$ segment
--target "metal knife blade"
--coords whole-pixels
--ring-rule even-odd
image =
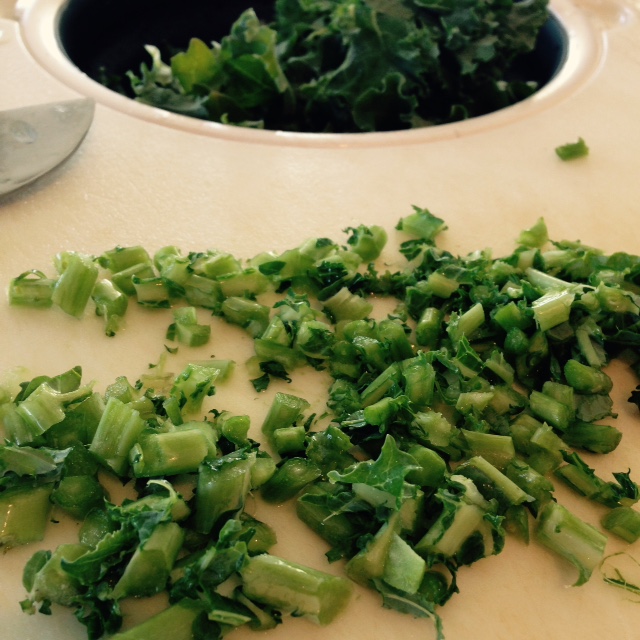
[[[36,105],[9,110],[0,111],[0,196],[31,182],[49,171],[67,159],[78,147],[84,138],[92,122],[95,104],[93,100],[85,98]]]

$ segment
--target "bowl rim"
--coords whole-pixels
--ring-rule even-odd
[[[421,144],[469,136],[508,125],[533,116],[564,101],[587,85],[603,65],[606,52],[605,33],[588,19],[587,15],[568,0],[551,0],[549,8],[552,15],[564,30],[566,35],[566,52],[564,60],[553,77],[539,90],[524,100],[494,112],[459,122],[399,131],[352,133],[312,133],[248,128],[196,119],[137,102],[102,85],[80,70],[67,56],[60,41],[57,27],[60,14],[68,0],[36,0],[23,7],[18,6],[20,28],[24,44],[35,61],[53,76],[73,90],[84,96],[93,98],[97,104],[147,122],[197,135],[240,142],[284,146],[328,148],[356,148]]]

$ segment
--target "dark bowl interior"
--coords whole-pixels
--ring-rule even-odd
[[[138,71],[141,63],[150,59],[143,46],[151,43],[159,48],[165,60],[178,49],[185,49],[193,36],[207,42],[218,41],[229,32],[231,25],[245,9],[252,7],[261,20],[270,21],[273,15],[274,0],[68,0],[59,14],[58,35],[63,51],[78,68],[96,81],[121,76],[128,70]],[[540,33],[535,50],[520,60],[519,70],[524,78],[536,80],[543,87],[560,69],[566,57],[568,47],[566,31],[556,17],[552,15]]]

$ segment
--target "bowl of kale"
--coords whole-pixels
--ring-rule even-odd
[[[533,95],[556,75],[566,56],[566,34],[544,0],[274,0],[222,0],[218,2],[157,0],[69,0],[60,13],[58,27],[61,46],[69,59],[89,77],[134,100],[175,113],[235,126],[308,133],[356,133],[403,130],[445,124],[482,116],[510,106]]]

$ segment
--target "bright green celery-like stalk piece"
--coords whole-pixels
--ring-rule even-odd
[[[180,296],[184,295],[184,286],[192,273],[190,257],[183,256],[178,254],[174,255],[168,253],[164,258],[158,259],[158,252],[155,257],[155,261],[159,270],[159,274],[166,285],[171,295]],[[174,249],[171,246],[169,250]]]
[[[286,371],[291,371],[306,364],[307,360],[305,356],[300,350],[271,341],[260,338],[254,339],[254,349],[256,354],[256,358],[261,362],[269,362],[273,361],[282,365]]]
[[[384,344],[376,338],[365,335],[355,335],[352,341],[352,344],[356,351],[357,357],[364,361],[370,370],[374,371],[383,370],[388,364],[388,355]]]
[[[426,561],[414,551],[410,545],[397,534],[394,534],[391,539],[382,577],[385,582],[396,589],[406,593],[413,594],[417,593],[423,581],[427,565]]]
[[[560,159],[564,161],[569,161],[588,156],[589,152],[589,148],[582,137],[579,137],[577,141],[575,142],[568,143],[555,147],[555,152]]]
[[[128,296],[132,296],[136,295],[136,286],[134,283],[134,278],[139,283],[155,278],[156,274],[151,263],[147,262],[131,265],[131,266],[111,275],[111,280],[116,287]]]
[[[448,299],[459,289],[460,283],[454,278],[450,277],[439,271],[433,271],[426,279],[424,287],[425,291],[440,298]]]
[[[267,327],[261,336],[261,340],[275,343],[287,347],[292,345],[293,339],[286,327],[285,324],[280,315],[274,315],[271,319]]]
[[[571,454],[565,453],[564,457],[566,464],[555,469],[555,475],[562,480],[575,491],[591,500],[602,503],[611,508],[619,506],[621,500],[628,496],[624,496],[615,484],[602,480],[575,452]]]
[[[463,415],[480,415],[484,411],[494,398],[494,394],[493,391],[469,391],[467,392],[461,392],[458,396],[455,406],[456,410]]]
[[[550,425],[543,423],[536,428],[530,436],[529,442],[531,447],[527,458],[527,462],[538,471],[543,474],[549,473],[561,465],[563,460],[562,451],[566,449],[566,444],[554,431]]]
[[[471,307],[461,315],[453,314],[447,327],[447,332],[452,341],[456,344],[464,337],[471,338],[474,332],[478,330],[485,322],[485,312],[482,304],[478,302]]]
[[[537,248],[541,247],[547,243],[549,239],[547,227],[543,218],[539,218],[531,228],[521,231],[517,240],[518,244],[532,248]]]
[[[606,311],[613,313],[628,313],[637,316],[640,314],[640,309],[634,300],[637,299],[632,293],[616,286],[610,286],[600,283],[594,293],[601,307]]]
[[[462,429],[462,433],[470,456],[480,456],[501,471],[515,458],[515,449],[512,437],[510,436],[466,430]]]
[[[476,455],[458,466],[455,471],[457,475],[463,475],[472,480],[477,488],[487,500],[496,499],[502,508],[527,503],[533,501],[532,495],[530,496],[499,469],[482,457]]]
[[[139,393],[125,376],[119,376],[106,388],[105,395],[105,399],[107,400],[114,397],[124,403],[132,403],[139,398]]]
[[[256,456],[255,462],[251,468],[251,489],[257,489],[267,482],[276,472],[277,466],[276,462],[270,454],[263,450],[258,450]]]
[[[116,600],[132,596],[140,597],[153,595],[164,589],[178,554],[184,541],[185,531],[174,521],[157,525],[149,537],[137,547],[120,578],[109,595]]]
[[[499,532],[486,517],[492,515],[495,508],[481,495],[471,479],[454,473],[449,479],[447,486],[440,488],[436,495],[444,507],[440,515],[414,547],[415,552],[426,558],[432,557],[457,558],[461,562],[468,564],[475,560],[500,551],[502,542],[495,537]],[[478,542],[474,543],[476,554],[474,558],[465,558],[465,547],[471,538],[478,538]]]
[[[140,305],[152,308],[168,308],[171,306],[168,287],[163,279],[159,276],[155,276],[146,277],[138,275],[133,275],[131,279],[134,288],[137,301]]]
[[[300,324],[296,333],[295,340],[295,348],[301,351],[308,357],[320,359],[326,359],[330,357],[332,352],[332,348],[335,341],[335,335],[329,326],[325,323],[318,320],[304,320]]]
[[[300,426],[295,426],[279,428],[273,432],[272,437],[275,450],[279,455],[283,455],[303,452],[305,447],[306,429],[301,424]]]
[[[21,445],[31,443],[53,426],[64,420],[66,408],[69,404],[82,400],[91,394],[92,385],[88,384],[70,391],[62,392],[56,390],[49,382],[45,381],[37,387],[23,400],[18,402],[14,409],[10,404],[4,411],[8,413],[15,413],[14,419],[5,419],[5,429],[10,440],[16,444]]]
[[[513,459],[507,466],[504,471],[505,475],[535,500],[526,504],[536,514],[547,502],[551,500],[554,489],[554,485],[549,479],[521,460]]]
[[[392,387],[398,383],[402,374],[401,363],[392,363],[381,373],[362,391],[361,396],[362,407],[365,407],[375,403],[382,399]]]
[[[129,452],[138,439],[146,424],[138,412],[130,404],[126,404],[114,397],[110,397],[107,402],[104,411],[89,449],[100,461],[118,475],[123,476],[129,467]]]
[[[612,390],[613,384],[611,379],[606,373],[588,365],[583,364],[574,359],[570,359],[565,363],[564,372],[568,384],[579,393],[584,394],[608,394]]]
[[[241,449],[219,458],[205,460],[199,469],[196,496],[195,529],[201,533],[208,534],[225,514],[239,511],[244,507],[245,501],[251,487],[251,470],[256,460],[256,453]]]
[[[399,222],[396,228],[416,237],[429,241],[433,241],[438,234],[447,228],[445,222],[426,209],[413,206],[414,212],[411,214],[402,218]]]
[[[107,279],[102,279],[96,283],[91,295],[96,307],[96,314],[103,317],[105,322],[105,334],[110,337],[115,335],[121,327],[121,324],[128,307],[128,296],[116,287],[113,282]]]
[[[593,571],[603,559],[607,539],[605,535],[573,514],[564,507],[556,502],[550,501],[543,508],[537,518],[536,536],[540,542],[573,564],[578,570],[579,576],[574,586],[579,586],[587,582]]]
[[[515,302],[512,301],[499,307],[495,312],[492,319],[501,326],[507,332],[514,328],[524,330],[530,327],[532,323],[532,318]]]
[[[571,447],[584,449],[596,453],[609,453],[616,449],[622,438],[622,434],[620,430],[611,425],[590,423],[581,421],[574,421],[569,426],[562,434],[562,440]]]
[[[102,395],[98,392],[94,392],[86,398],[67,407],[64,420],[51,427],[44,436],[48,446],[57,449],[64,449],[79,442],[86,446],[91,442],[100,419],[104,410],[105,402]]]
[[[378,340],[388,347],[390,358],[395,361],[399,361],[406,360],[415,356],[414,350],[408,335],[403,324],[397,321],[389,319],[385,319],[380,321],[377,325],[376,335]]]
[[[416,325],[415,332],[417,345],[433,348],[436,346],[442,330],[443,324],[443,314],[441,310],[435,307],[427,307],[422,313]]]
[[[613,509],[606,513],[601,519],[601,523],[604,528],[609,531],[628,542],[633,543],[640,538],[640,513],[628,506],[621,506]]]
[[[270,285],[269,279],[257,269],[252,268],[248,268],[237,273],[229,274],[222,276],[217,279],[222,293],[225,298],[227,297],[253,295],[258,295],[267,291]]]
[[[531,411],[535,416],[561,431],[565,431],[570,425],[573,415],[573,408],[544,393],[534,390],[530,392],[529,403]]]
[[[210,358],[212,359],[194,360],[190,363],[200,367],[217,370],[218,374],[216,380],[220,381],[220,382],[229,380],[235,369],[235,361],[228,359],[222,359]]]
[[[262,554],[247,559],[240,572],[244,594],[250,599],[270,606],[283,612],[303,616],[321,625],[325,625],[331,622],[346,608],[352,593],[352,587],[348,580],[267,554]]]
[[[96,477],[87,475],[65,476],[60,480],[51,495],[51,501],[77,520],[82,520],[92,509],[101,507],[107,495],[105,490]]]
[[[347,241],[350,249],[359,255],[363,261],[368,262],[378,258],[388,239],[388,235],[385,229],[377,225],[366,226],[360,225],[356,228],[349,229],[352,233]]]
[[[389,553],[390,546],[398,528],[399,520],[399,515],[396,511],[380,528],[361,550],[346,563],[345,570],[347,576],[356,582],[363,585],[369,585],[375,580],[383,576]]]
[[[436,374],[433,365],[427,361],[423,353],[413,358],[405,360],[401,363],[401,374],[404,381],[404,392],[412,405],[418,409],[423,409],[431,405],[434,399]]]
[[[274,397],[261,427],[262,432],[271,442],[274,430],[293,426],[303,415],[310,405],[305,399],[294,395],[277,392]]]
[[[11,546],[20,545],[42,540],[48,523],[51,506],[50,498],[53,488],[53,483],[37,486],[19,486],[5,490],[0,496],[0,546]]]
[[[317,465],[306,458],[298,458],[287,458],[277,469],[275,473],[261,486],[261,495],[267,502],[278,503],[282,503],[294,497],[310,483],[320,477],[321,471]]]
[[[164,432],[143,434],[132,447],[129,453],[129,460],[135,477],[153,477],[179,475],[177,474],[196,472],[202,462],[209,453],[209,445],[206,435],[202,430],[190,428],[178,427],[173,430]]]
[[[115,634],[111,640],[148,640],[152,638],[156,640],[193,640],[194,636],[193,625],[197,618],[206,612],[206,606],[204,601],[198,600],[183,599],[138,625],[126,631]]]
[[[193,265],[194,272],[203,275],[207,277],[216,279],[233,274],[239,273],[243,270],[240,261],[231,254],[217,251],[202,256],[195,261]]]
[[[10,281],[8,296],[10,304],[16,306],[24,306],[38,308],[47,308],[53,306],[52,298],[56,280],[48,277],[40,271],[34,270],[25,272]]]
[[[408,447],[407,452],[413,457],[417,464],[418,468],[410,469],[406,476],[406,481],[421,487],[429,487],[436,488],[444,479],[447,469],[445,460],[435,451],[419,444],[414,444]]]
[[[248,415],[234,415],[227,411],[223,411],[216,419],[216,427],[224,438],[238,446],[244,446],[248,444],[248,434],[250,427],[250,419]]]
[[[176,340],[179,342],[192,347],[204,345],[209,341],[211,332],[211,325],[199,324],[195,307],[181,307],[173,310],[174,322],[170,327],[167,333],[167,338]]]
[[[568,416],[571,423],[575,418],[575,395],[574,390],[571,386],[550,380],[543,382],[542,391],[543,394],[552,398],[564,405],[570,410]]]
[[[347,320],[360,320],[368,317],[374,307],[370,302],[359,296],[350,292],[348,288],[344,287],[329,298],[325,300],[323,304],[337,322]]]
[[[109,270],[113,274],[121,272],[135,265],[143,264],[147,264],[151,265],[151,259],[147,251],[142,246],[136,245],[137,246],[123,247],[119,246],[105,252],[99,256],[98,261],[101,266]]]
[[[512,366],[508,363],[503,354],[504,353],[497,349],[490,354],[490,357],[485,360],[484,364],[485,368],[490,370],[506,383],[508,385],[512,385],[515,378],[515,372]]]
[[[573,286],[571,282],[561,279],[538,269],[531,267],[525,268],[525,275],[527,280],[542,293],[567,291]]]
[[[448,420],[445,416],[440,413],[430,409],[427,409],[416,413],[410,427],[411,434],[418,442],[442,451],[448,452],[459,434],[459,429]]]
[[[194,306],[209,309],[217,312],[219,311],[224,298],[221,291],[220,284],[216,281],[206,277],[193,273],[192,272],[183,284],[184,292],[184,297],[187,303]]]
[[[532,303],[533,314],[538,326],[541,331],[547,331],[569,320],[571,308],[575,298],[575,293],[569,290],[550,290]]]
[[[364,420],[369,424],[379,426],[388,425],[389,423],[401,409],[407,406],[407,400],[406,396],[390,397],[392,396],[386,396],[375,402],[364,407],[363,412]]]
[[[214,393],[215,389],[213,384],[218,378],[220,371],[217,367],[198,365],[191,363],[186,366],[184,370],[177,375],[170,391],[170,396],[178,398],[181,408],[182,414],[185,415],[199,411],[202,405],[204,398]]]
[[[581,353],[585,359],[587,364],[597,369],[600,369],[607,363],[608,357],[603,345],[603,334],[601,329],[592,317],[588,317],[575,330],[576,341]]]
[[[36,552],[24,569],[23,580],[29,593],[29,600],[33,603],[47,601],[66,606],[72,606],[81,592],[81,583],[64,569],[63,562],[72,562],[86,554],[89,548],[83,544],[63,544],[57,547],[53,553]]]
[[[57,256],[55,261],[60,275],[55,284],[52,295],[52,302],[58,306],[67,313],[75,317],[79,317],[83,314],[99,275],[99,270],[92,257],[72,252],[65,252]]]
[[[270,311],[268,307],[248,298],[233,296],[225,299],[221,306],[221,312],[225,319],[232,324],[236,324],[244,328],[252,337],[257,338],[261,336],[268,327]]]

